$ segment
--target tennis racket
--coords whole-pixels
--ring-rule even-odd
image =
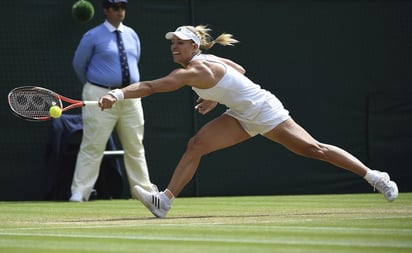
[[[18,87],[10,91],[8,95],[8,99],[9,105],[13,113],[17,116],[26,120],[35,121],[44,121],[52,119],[49,113],[50,106],[59,106],[62,110],[64,112],[74,108],[82,107],[88,105],[92,105],[97,106],[99,101],[83,101],[75,100],[65,97],[45,88],[34,86],[21,86],[23,87]],[[63,101],[69,104],[65,107],[63,107]]]

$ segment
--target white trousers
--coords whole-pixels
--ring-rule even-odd
[[[142,106],[140,99],[128,99],[117,102],[113,108],[102,111],[98,106],[86,106],[82,108],[83,128],[83,136],[77,158],[71,189],[72,194],[77,193],[81,194],[85,200],[88,200],[94,185],[97,180],[104,152],[107,142],[113,131],[115,129],[124,150],[124,163],[130,187],[138,185],[148,190],[152,190],[152,185],[149,176],[143,143],[144,127],[144,118]],[[87,83],[83,86],[82,100],[97,100],[110,90]]]

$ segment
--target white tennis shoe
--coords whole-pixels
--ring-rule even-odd
[[[83,198],[81,193],[73,193],[70,198],[69,201],[72,202],[83,202]]]
[[[150,192],[144,189],[137,185],[133,187],[135,193],[138,198],[152,213],[154,215],[159,218],[165,218],[167,214],[167,213],[171,208],[171,202],[168,197],[163,193],[165,192],[155,192],[157,191]]]
[[[384,194],[385,198],[390,202],[394,201],[398,196],[398,189],[397,184],[393,181],[391,181],[389,176],[387,172],[373,171],[375,172],[377,177],[376,178],[373,182],[369,182],[371,185],[381,193]]]

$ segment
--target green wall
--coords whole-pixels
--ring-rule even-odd
[[[172,62],[168,41],[164,39],[164,33],[184,24],[209,24],[216,36],[223,32],[233,33],[241,43],[233,47],[225,48],[217,46],[210,52],[234,59],[246,68],[249,77],[278,96],[291,113],[292,117],[320,141],[337,145],[351,152],[371,167],[388,171],[399,184],[400,191],[412,191],[409,157],[412,153],[412,71],[412,1],[308,1],[162,0],[130,0],[125,23],[135,28],[142,39],[141,79],[153,79],[166,74],[178,66]],[[73,53],[83,33],[101,22],[103,18],[100,1],[91,0],[97,10],[94,19],[82,25],[71,18],[71,6],[75,1],[47,0],[21,0],[17,2],[7,1],[3,3],[4,13],[0,16],[2,37],[0,44],[0,90],[3,101],[0,111],[1,117],[1,144],[0,200],[43,200],[47,193],[50,176],[59,169],[46,167],[44,156],[50,122],[39,123],[23,121],[11,115],[6,98],[8,91],[19,85],[39,85],[52,89],[69,97],[80,98],[81,86],[74,74],[71,64]],[[272,143],[261,137],[257,137],[242,144],[210,154],[203,159],[196,177],[183,192],[183,196],[337,193],[372,192],[371,188],[359,177],[322,162],[310,160],[294,155],[276,143]],[[198,116],[193,110],[195,96],[188,87],[172,93],[156,95],[143,99],[146,122],[145,146],[152,180],[161,188],[165,187],[189,139],[199,127],[223,111],[221,106],[207,116]]]

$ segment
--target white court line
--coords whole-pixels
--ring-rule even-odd
[[[328,226],[324,227],[314,226],[297,226],[261,225],[263,226],[255,225],[224,223],[217,222],[215,223],[194,223],[178,224],[174,223],[158,224],[121,224],[89,225],[85,226],[81,225],[64,226],[54,227],[30,227],[8,228],[0,228],[0,234],[6,233],[10,231],[21,231],[28,230],[26,231],[41,230],[43,231],[48,230],[77,229],[109,228],[124,227],[159,227],[163,226],[168,227],[201,227],[199,226],[210,227],[219,226],[219,228],[232,229],[257,229],[272,230],[276,231],[283,230],[298,232],[303,231],[326,231],[361,232],[377,234],[401,233],[412,234],[412,229],[404,228],[372,228],[350,227],[334,227]],[[53,224],[54,225],[58,225],[61,223]]]

